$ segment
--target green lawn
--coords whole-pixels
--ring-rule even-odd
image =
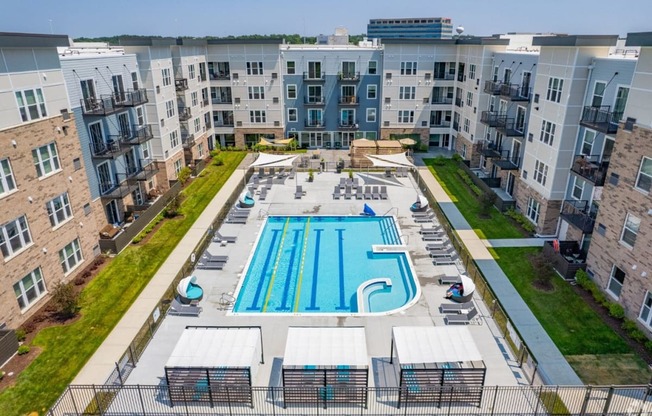
[[[220,155],[225,165],[217,167],[209,164],[199,177],[184,190],[186,197],[180,210],[183,216],[165,222],[144,246],[130,246],[119,255],[91,281],[82,293],[82,317],[72,325],[49,328],[40,332],[32,342],[43,350],[39,356],[18,378],[16,385],[0,393],[0,416],[21,416],[33,410],[43,414],[52,405],[106,337],[198,217],[234,171],[245,156],[244,152],[224,152]]]
[[[479,204],[476,196],[462,180],[457,173],[458,167],[456,162],[448,158],[443,165],[434,165],[435,159],[424,159],[425,163],[470,225],[481,239],[518,238],[523,238],[524,234],[520,229],[513,225],[507,217],[495,209],[492,210],[490,218],[479,218]]]

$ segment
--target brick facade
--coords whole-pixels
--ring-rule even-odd
[[[475,144],[462,135],[457,135],[455,141],[455,150],[459,155],[465,154],[464,159],[470,161],[470,167],[475,168],[479,167],[480,163],[481,152],[481,143],[475,143]],[[463,147],[466,146],[465,152],[463,152]]]
[[[285,133],[283,128],[237,128],[234,130],[235,140],[235,148],[245,148],[246,144],[245,141],[245,135],[248,134],[262,134],[260,135],[274,134],[276,138],[284,138]]]
[[[181,165],[182,167],[186,166],[185,161],[183,148],[180,148],[177,152],[165,161],[155,161],[158,171],[155,178],[157,184],[157,188],[160,193],[164,193],[171,188],[170,187],[169,181],[173,181],[177,179],[177,173],[175,169],[175,162],[181,159]]]
[[[552,235],[556,233],[559,219],[562,202],[561,200],[547,200],[538,193],[523,182],[521,178],[517,178],[515,183],[513,196],[516,201],[516,208],[525,215],[527,214],[528,201],[531,197],[540,203],[539,218],[536,227],[536,233],[542,235]]]

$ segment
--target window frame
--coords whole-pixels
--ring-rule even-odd
[[[400,74],[403,75],[417,75],[417,61],[401,61],[400,66]]]
[[[377,113],[376,108],[372,107],[366,109],[366,122],[371,123],[375,123],[377,120]],[[370,114],[373,113],[373,117],[370,117]]]
[[[289,99],[297,99],[298,94],[297,85],[295,84],[288,84],[286,87],[286,98]],[[294,91],[294,96],[290,96],[290,92],[292,88]]]
[[[264,100],[265,98],[265,90],[264,86],[249,86],[248,89],[248,98],[251,100]]]
[[[652,329],[652,292],[646,291],[637,319],[647,327]]]
[[[169,133],[169,138],[170,146],[172,149],[177,147],[180,143],[180,137],[178,131],[175,129]]]
[[[612,267],[607,284],[605,289],[610,295],[616,299],[619,299],[622,292],[622,289],[627,275],[626,272],[614,264],[613,263]],[[622,273],[622,281],[619,280],[617,276],[618,272]],[[618,292],[612,290],[612,287],[618,287]]]
[[[39,147],[32,149],[32,156],[38,179],[43,179],[62,171],[61,164],[58,155],[58,151],[55,140]],[[44,165],[47,161],[55,166],[49,172],[45,172]],[[47,147],[49,159],[42,159],[41,149],[45,148]]]
[[[582,198],[586,182],[578,177],[579,176],[575,176],[573,185],[571,193],[571,197],[576,200],[581,200]],[[579,190],[579,196],[575,195],[577,190]]]
[[[547,100],[553,102],[560,103],[562,91],[563,91],[564,78],[550,77],[548,84],[546,98]]]
[[[298,109],[296,108],[288,108],[287,111],[287,121],[290,122],[298,122]],[[294,117],[291,116],[291,113],[294,113]]]
[[[398,110],[398,123],[403,124],[414,123],[414,110]]]
[[[399,89],[399,99],[402,100],[414,100],[416,95],[416,87],[414,86],[400,86]]]
[[[69,221],[73,218],[73,214],[68,193],[69,192],[65,192],[58,195],[46,202],[46,209],[52,228],[55,229],[61,226]],[[60,217],[59,213],[63,213],[63,218],[58,218]],[[57,206],[57,201],[59,205]]]
[[[582,137],[582,141],[581,154],[588,156],[590,156],[592,152],[593,147],[595,143],[595,139],[597,135],[595,131],[589,129],[585,129],[584,131],[584,135]],[[587,136],[592,133],[592,138],[590,142],[587,141]],[[585,148],[587,147],[587,144],[591,146],[589,152],[585,152]]]
[[[556,124],[550,121],[544,119],[542,122],[539,141],[547,145],[553,146],[555,135],[556,128]]]
[[[247,75],[264,75],[263,65],[263,61],[247,61],[246,64],[246,71]]]
[[[14,95],[22,122],[27,122],[42,119],[47,117],[47,111],[46,104],[42,88],[30,88],[21,90],[14,91]],[[30,91],[33,95],[34,101],[33,105],[28,103],[26,92]],[[34,117],[29,107],[34,107],[36,114]]]
[[[161,71],[162,81],[162,85],[165,86],[170,86],[172,82],[171,81],[171,72],[170,68],[162,68]]]
[[[476,75],[476,65],[474,64],[469,64],[469,79],[475,79]]]
[[[368,84],[367,87],[367,99],[371,100],[375,100],[378,99],[378,85],[374,84]],[[373,95],[372,97],[371,91],[373,91]]]
[[[67,244],[61,249],[59,251],[59,256],[60,264],[64,271],[64,276],[68,275],[74,271],[78,267],[82,264],[84,260],[80,242],[79,243],[79,238],[76,238]],[[69,249],[69,246],[72,251],[69,255],[65,252]],[[69,262],[70,259],[74,259],[75,263],[71,265]]]
[[[649,194],[652,187],[652,158],[647,157],[643,156],[639,167],[634,186],[634,188],[644,193]],[[640,181],[642,176],[646,176],[648,183],[648,187],[649,188],[645,189],[640,186]],[[643,171],[643,167],[646,161],[649,163],[651,172],[649,174]]]
[[[530,197],[527,204],[526,216],[530,221],[536,225],[540,216],[540,211],[541,205],[539,201],[534,198]],[[532,218],[533,213],[535,218]]]
[[[294,61],[286,61],[286,74],[288,75],[292,75],[296,74],[296,62]]]
[[[378,68],[377,63],[379,62],[375,60],[372,60],[368,61],[367,73],[370,75],[377,75],[378,73]],[[373,66],[372,64],[373,62]]]
[[[17,191],[18,187],[15,178],[11,165],[11,161],[9,157],[5,157],[7,158],[0,159],[0,198],[11,194]]]
[[[250,123],[255,123],[257,124],[262,123],[266,123],[266,110],[251,110],[249,111],[250,115]]]
[[[166,112],[167,118],[171,118],[175,116],[176,114],[175,107],[175,100],[169,100],[165,102]]]
[[[539,160],[535,160],[535,165],[533,178],[535,181],[543,186],[545,186],[547,179],[548,169],[548,165]]]
[[[34,243],[30,230],[26,215],[22,215],[12,220],[0,225],[0,251],[6,261],[16,256],[24,251]],[[11,243],[12,239],[17,237],[20,240],[21,246],[15,250]],[[9,225],[13,225],[16,229],[16,233],[12,235],[8,235],[7,228]]]
[[[624,221],[620,237],[619,242],[629,248],[633,248],[635,245],[638,233],[640,230],[641,220],[642,219],[628,212]]]
[[[25,311],[31,308],[35,304],[47,293],[47,289],[41,268],[37,267],[15,283],[12,286],[18,304],[21,311]],[[30,278],[32,286],[26,289],[24,280]],[[35,296],[30,300],[28,297],[29,291],[33,289],[35,290]],[[20,290],[20,294],[16,293]],[[22,299],[22,306],[21,303],[21,297]]]

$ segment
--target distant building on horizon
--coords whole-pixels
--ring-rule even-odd
[[[401,38],[443,39],[448,39],[452,38],[452,22],[450,18],[440,17],[434,17],[430,18],[407,18],[371,19],[367,27],[367,36],[370,38],[394,39]]]

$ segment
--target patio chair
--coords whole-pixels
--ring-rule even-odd
[[[344,195],[345,199],[350,200],[352,197],[352,190],[350,185],[347,185],[346,188],[345,193]]]
[[[384,185],[380,187],[380,198],[384,200],[388,199],[387,188],[388,187]]]
[[[266,200],[267,194],[267,189],[266,187],[262,187],[259,196],[259,200],[263,201]]]
[[[459,256],[456,254],[449,257],[444,257],[436,258],[432,261],[435,266],[444,265],[455,265],[459,259]]]
[[[247,218],[242,217],[238,217],[228,216],[225,222],[229,223],[238,224],[246,224],[247,220]]]
[[[440,225],[436,225],[432,227],[422,227],[419,231],[419,233],[423,235],[428,234],[440,234],[444,232],[444,230]]]
[[[432,258],[438,259],[439,258],[448,258],[452,257],[455,253],[455,251],[453,247],[446,247],[448,248],[444,248],[435,250],[430,250],[429,255]]]
[[[440,233],[442,234],[426,234],[422,235],[422,240],[425,241],[442,241],[448,238],[447,237],[444,233]]]
[[[249,216],[250,212],[251,211],[241,211],[236,209],[232,209],[229,213],[229,216],[234,217],[242,218],[246,218]]]
[[[360,187],[359,181],[359,178],[356,177],[352,179],[353,189],[357,189],[356,190]]]
[[[209,270],[222,270],[224,267],[226,263],[222,262],[198,262],[196,267],[198,268],[196,269]]]
[[[341,196],[340,189],[340,188],[337,184],[334,188],[333,197],[333,199],[337,199],[339,200]]]
[[[482,321],[478,315],[478,310],[474,307],[464,314],[447,315],[443,318],[446,325],[455,324],[460,324],[467,325],[476,322],[480,325]]]
[[[364,197],[364,199],[372,199],[372,197],[371,186],[365,186]]]
[[[257,189],[260,184],[260,182],[259,177],[255,176],[254,178],[253,176],[251,188],[255,189],[253,190]]]
[[[384,176],[388,178],[391,178],[393,176],[391,171],[390,169],[386,169],[385,172]]]
[[[221,262],[225,263],[228,261],[229,257],[228,255],[212,255],[210,252],[206,251],[202,257],[202,260],[205,260],[209,262]]]
[[[258,173],[259,178],[261,178],[265,176],[264,168],[259,168]]]
[[[417,223],[426,223],[434,221],[438,220],[437,219],[435,215],[428,217],[417,217],[413,218],[414,222]]]
[[[356,190],[355,196],[356,200],[360,200],[364,199],[364,193],[362,187],[363,186],[358,186]]]
[[[268,191],[269,190],[272,188],[273,182],[273,177],[270,177],[266,179],[265,187]]]
[[[202,307],[198,306],[198,302],[194,301],[187,305],[183,304],[176,298],[174,298],[171,303],[167,313],[170,315],[185,316],[199,316],[203,309]]]
[[[422,217],[430,217],[434,215],[434,211],[431,211],[433,210],[429,208],[428,210],[421,212],[413,212],[412,215],[413,218]]]
[[[340,178],[339,187],[342,189],[344,189],[346,185],[346,178]]]
[[[473,301],[461,303],[442,303],[439,307],[440,312],[446,314],[459,314],[463,311],[469,311],[475,307]]]
[[[372,191],[372,199],[380,199],[380,195],[379,188],[378,186],[373,186]]]
[[[295,177],[295,172],[293,168],[289,173],[288,175],[288,179],[294,179]]]
[[[438,280],[439,284],[444,285],[450,285],[456,283],[460,281],[460,277],[457,275],[443,275],[438,278]]]
[[[304,194],[303,190],[301,185],[297,185],[296,188],[295,195],[295,199],[301,199],[301,198]]]
[[[213,241],[219,243],[225,241],[223,242],[230,243],[235,243],[237,240],[237,236],[225,236],[221,234],[218,229],[215,233],[215,237],[214,235]]]
[[[275,176],[275,168],[271,167],[269,173],[270,176],[273,177]]]

